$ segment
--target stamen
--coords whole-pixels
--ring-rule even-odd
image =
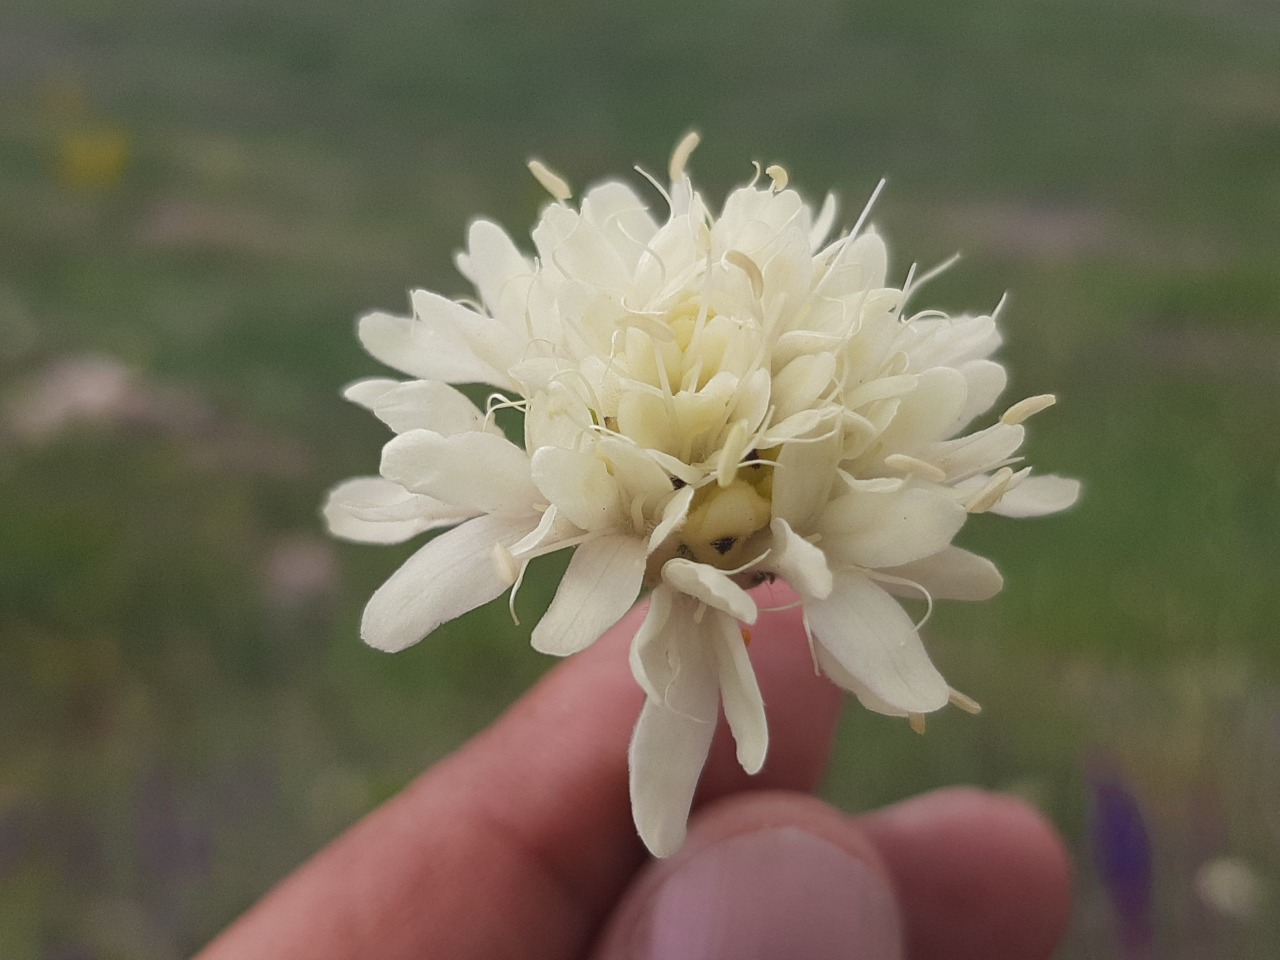
[[[539,160],[531,159],[527,165],[531,173],[543,188],[556,200],[562,202],[566,201],[572,197],[572,191],[568,183]]]
[[[786,189],[789,180],[787,172],[783,167],[777,164],[773,164],[765,168],[765,173],[772,179],[772,192],[778,193]]]
[[[741,269],[748,276],[755,299],[760,300],[763,293],[764,279],[759,267],[750,257],[738,250],[730,250],[724,254],[724,261]]]
[[[909,726],[915,733],[923,735],[926,731],[926,718],[924,714],[918,713],[909,713],[908,718]]]
[[[954,689],[950,689],[948,699],[951,704],[968,713],[976,715],[980,713],[982,709],[979,703],[966,695]]]
[[[700,142],[700,135],[695,131],[688,131],[675,148],[669,163],[669,177],[672,182],[679,181],[685,177],[685,167],[690,156]]]
[[[1056,397],[1052,394],[1043,394],[1026,398],[1010,406],[1000,418],[1001,423],[1012,425],[1020,424],[1036,414],[1056,404]]]
[[[1008,489],[1009,484],[1013,477],[1013,471],[1008,467],[1002,467],[965,504],[968,513],[976,514],[985,512],[998,503]]]

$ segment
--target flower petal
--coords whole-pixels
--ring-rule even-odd
[[[713,608],[724,611],[738,620],[753,623],[757,616],[757,608],[749,594],[739,586],[724,572],[709,565],[675,557],[662,567],[662,579],[675,589]]]
[[[345,399],[372,411],[373,405],[380,396],[401,385],[401,381],[390,378],[377,377],[360,379],[349,384],[343,389],[342,394]]]
[[[447,503],[477,512],[527,512],[541,498],[530,479],[529,461],[524,451],[504,438],[487,433],[471,432],[448,437],[426,430],[414,430],[391,439],[383,448],[381,475],[413,492],[425,494]]]
[[[587,531],[603,531],[618,528],[624,521],[621,498],[617,480],[611,475],[605,463],[592,452],[546,447],[534,451],[531,463],[531,477],[538,490],[572,522]]]
[[[783,518],[793,527],[802,527],[827,501],[831,492],[841,451],[841,437],[838,431],[832,431],[831,435],[814,441],[804,441],[784,444],[778,456],[774,470],[772,509],[775,517]]]
[[[435,538],[416,552],[375,592],[364,610],[360,635],[371,647],[394,653],[417,642],[443,624],[495,598],[509,586],[499,574],[491,560],[495,543],[511,544],[535,525],[536,517],[483,517],[473,519]]]
[[[425,301],[436,306],[431,315],[436,322],[378,312],[361,317],[358,326],[359,336],[364,347],[373,357],[394,368],[416,377],[453,383],[482,382],[504,387],[509,386],[506,376],[489,358],[478,353],[460,331],[464,326],[473,323],[482,329],[471,333],[481,339],[491,339],[498,331],[511,338],[497,322],[437,296],[419,291]],[[447,322],[438,322],[442,316]]]
[[[826,600],[806,603],[806,618],[815,640],[837,661],[841,668],[865,686],[871,695],[894,709],[909,713],[924,713],[938,709],[947,703],[950,688],[928,658],[914,623],[898,603],[882,589],[857,572],[841,570],[835,574],[835,588]]]
[[[768,732],[762,697],[747,651],[745,640],[737,623],[729,617],[721,614],[714,614],[704,619],[703,626],[715,655],[725,715],[736,742],[737,760],[748,774],[756,774],[764,764],[768,746]]]
[[[466,395],[445,383],[427,380],[419,380],[398,384],[382,393],[369,405],[372,412],[396,433],[403,433],[416,429],[424,429],[446,436],[485,429],[486,417]]]
[[[533,631],[532,646],[543,653],[564,656],[585,648],[622,617],[634,603],[641,587],[645,568],[645,541],[628,536],[606,536],[585,542],[577,547],[550,606]]]
[[[682,845],[694,792],[705,761],[716,726],[717,679],[704,654],[691,658],[680,678],[685,690],[682,699],[698,704],[700,717],[696,718],[650,699],[644,705],[631,742],[629,753],[631,803],[637,829],[644,843],[656,857],[670,856]]]
[[[999,593],[1003,586],[1003,577],[992,561],[955,546],[949,546],[935,554],[907,564],[876,570],[877,575],[886,574],[910,583],[895,583],[876,579],[886,591],[897,596],[912,599],[923,599],[921,588],[934,600],[955,600],[976,601],[989,599]]]
[[[472,511],[462,510],[429,497],[409,492],[399,485],[379,477],[358,477],[345,481],[330,491],[322,511],[330,533],[340,538],[356,542],[388,544],[401,542],[423,532],[460,522],[474,515]]]
[[[870,568],[897,566],[936,553],[949,544],[968,518],[964,508],[951,498],[924,488],[908,486],[895,493],[852,492],[833,501],[820,516],[818,526],[824,537],[823,548],[830,557],[844,563]]]
[[[1082,484],[1077,480],[1049,474],[1029,477],[1009,489],[990,512],[1009,517],[1024,518],[1043,516],[1064,510],[1072,506],[1079,498]]]
[[[773,536],[773,550],[764,563],[785,580],[800,596],[820,599],[829,595],[833,586],[832,574],[827,564],[825,554],[817,547],[794,532],[784,519],[777,517],[770,523]]]
[[[673,591],[665,585],[661,584],[651,592],[646,615],[631,645],[629,659],[633,676],[649,698],[661,702],[665,700],[667,690],[676,672],[678,650],[672,641],[679,636],[668,631],[667,626],[674,612]]]

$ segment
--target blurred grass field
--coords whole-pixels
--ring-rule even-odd
[[[1036,466],[1084,478],[1085,499],[1071,514],[1030,523],[980,517],[962,537],[1006,571],[1006,593],[985,605],[941,604],[926,630],[947,679],[984,703],[984,715],[939,714],[921,739],[902,723],[850,709],[825,792],[852,810],[953,781],[1017,790],[1033,798],[1066,830],[1080,864],[1077,911],[1063,958],[1124,957],[1120,927],[1090,848],[1090,798],[1100,782],[1120,784],[1140,809],[1154,859],[1154,957],[1273,957],[1280,953],[1280,601],[1280,8],[1255,0],[745,2],[657,0],[615,8],[582,0],[200,3],[193,0],[9,0],[0,16],[0,819],[0,956],[49,960],[180,957],[194,950],[307,854],[493,717],[550,664],[525,642],[557,572],[550,561],[520,594],[521,628],[497,602],[394,658],[365,649],[356,632],[362,602],[411,550],[331,544],[316,509],[334,481],[373,469],[383,434],[374,419],[339,400],[342,384],[380,371],[354,340],[352,318],[369,308],[404,310],[409,287],[467,293],[449,264],[470,217],[485,214],[522,236],[544,197],[522,166],[535,153],[579,186],[642,165],[660,172],[677,137],[692,125],[705,135],[691,168],[711,199],[750,176],[749,161],[782,162],[811,200],[834,187],[851,220],[881,175],[890,182],[872,217],[889,239],[898,277],[961,250],[965,259],[921,296],[943,309],[990,309],[1003,293],[1011,396],[1056,391],[1060,406],[1034,421],[1028,455]],[[1235,900],[1214,888],[1205,866],[1228,861],[1245,880]]]

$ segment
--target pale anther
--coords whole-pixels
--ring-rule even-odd
[[[685,168],[688,160],[693,151],[698,145],[700,141],[700,135],[695,131],[689,131],[681,140],[674,149],[669,164],[669,178],[673,182],[683,179],[685,175]]]
[[[491,560],[498,575],[508,586],[515,584],[519,575],[518,567],[511,553],[501,542],[494,543],[491,553]]]
[[[951,704],[968,713],[976,715],[980,713],[982,709],[980,704],[975,700],[954,689],[950,689],[948,699]]]
[[[531,173],[539,183],[555,200],[563,202],[572,197],[572,191],[568,183],[539,160],[531,159],[527,165]]]
[[[1021,424],[1032,416],[1056,404],[1056,397],[1052,394],[1043,394],[1026,398],[1010,406],[1000,418],[1001,422],[1007,425],[1014,425]]]
[[[987,483],[974,494],[965,504],[967,511],[972,514],[976,514],[985,512],[998,503],[1005,493],[1014,475],[1012,470],[1007,467],[1003,467],[991,476]]]
[[[781,166],[776,163],[765,168],[765,173],[772,179],[772,188],[773,192],[777,193],[786,189],[789,179],[786,170]]]
[[[747,275],[755,298],[760,299],[763,293],[764,285],[763,275],[758,265],[746,254],[737,250],[729,250],[724,255],[724,261],[742,270]]]
[[[926,731],[926,718],[924,714],[918,713],[908,713],[908,720],[910,728],[917,734],[924,734]]]

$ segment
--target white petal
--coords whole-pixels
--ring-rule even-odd
[[[976,601],[989,599],[999,593],[1003,586],[1003,578],[992,561],[955,546],[949,546],[937,553],[905,565],[880,569],[877,574],[886,574],[910,583],[895,583],[877,580],[889,593],[906,598],[923,599],[920,586],[935,600],[955,600]]]
[[[896,493],[875,493],[853,492],[833,501],[820,517],[818,528],[824,533],[823,550],[841,562],[869,568],[896,566],[936,553],[949,544],[968,518],[964,508],[949,497],[922,488],[909,486]]]
[[[649,539],[649,547],[650,551],[657,548],[678,528],[685,522],[695,491],[693,487],[686,486],[675,493],[664,505],[660,520]]]
[[[695,789],[707,756],[716,724],[710,721],[693,720],[649,699],[645,704],[635,730],[629,752],[631,804],[637,830],[646,847],[655,857],[667,857],[679,850],[685,838],[689,813]]]
[[[770,523],[773,537],[773,549],[764,564],[780,576],[801,596],[820,599],[829,595],[833,585],[832,575],[823,552],[817,547],[794,532],[784,519],[777,517]]]
[[[561,656],[579,651],[592,643],[627,612],[634,603],[641,587],[645,568],[645,542],[632,537],[608,536],[588,541],[577,547],[551,604],[532,634],[532,646],[541,652]]]
[[[1078,480],[1050,474],[1029,477],[1008,491],[990,512],[1009,517],[1023,518],[1047,515],[1069,508],[1077,501],[1080,494],[1081,486]]]
[[[361,626],[361,637],[374,648],[390,652],[401,650],[417,642],[441,625],[497,597],[508,585],[493,566],[492,553],[495,543],[512,543],[534,526],[534,517],[479,517],[435,538],[410,557],[373,595],[365,609]]]
[[[380,394],[369,408],[396,433],[403,433],[416,429],[430,430],[443,436],[448,436],[483,429],[486,417],[465,394],[442,382],[419,380],[396,385]]]
[[[940,440],[959,416],[967,398],[968,382],[960,372],[947,366],[925,370],[918,375],[916,388],[902,397],[895,415],[879,440],[885,453],[914,453],[924,444]]]
[[[991,408],[1005,388],[1008,379],[1006,369],[1001,365],[990,360],[980,359],[965,362],[958,368],[968,383],[968,392],[964,406],[947,434],[954,435],[966,426],[975,418]]]
[[[510,345],[510,334],[496,321],[433,294],[418,290],[414,295],[415,310],[420,301],[430,307],[427,318],[404,317],[378,312],[361,317],[358,327],[361,342],[372,356],[392,367],[416,377],[453,383],[482,382],[502,386],[510,386],[503,367],[496,365],[486,351],[478,351],[469,340],[488,342],[505,337]]]
[[[471,511],[462,510],[429,497],[408,492],[399,485],[379,477],[358,477],[344,482],[330,491],[322,511],[329,530],[334,536],[355,542],[388,544],[401,542],[422,532],[457,523],[474,515]]]
[[[775,468],[772,507],[774,516],[784,518],[792,527],[803,526],[829,499],[841,451],[841,437],[834,431],[832,436],[811,442],[805,441],[784,444],[778,456]]]
[[[792,360],[772,379],[772,400],[778,406],[774,416],[778,421],[809,407],[829,389],[836,370],[836,359],[832,353],[825,352],[816,354],[803,355]]]
[[[924,713],[938,709],[948,702],[949,687],[928,658],[914,623],[894,599],[859,573],[839,570],[835,576],[835,588],[829,598],[805,604],[806,617],[815,638],[846,672],[865,685],[869,693],[894,709],[909,713]]]
[[[997,423],[990,427],[969,435],[928,445],[915,455],[941,469],[954,481],[991,470],[1005,463],[1019,447],[1025,438],[1025,428],[1021,425]]]
[[[545,447],[535,451],[531,463],[531,479],[540,492],[570,520],[584,530],[597,531],[616,529],[624,522],[621,499],[617,481],[609,472],[605,463],[591,452]]]
[[[747,773],[756,774],[763,765],[768,747],[768,731],[762,698],[741,631],[735,621],[725,615],[711,615],[705,619],[703,625],[715,654],[725,715],[735,739],[738,761]]]
[[[532,265],[519,251],[505,231],[494,223],[481,219],[472,223],[468,232],[468,251],[466,261],[466,275],[475,285],[482,301],[496,317],[502,312],[504,295],[513,279],[532,273]]]
[[[382,475],[413,492],[422,493],[458,507],[486,513],[529,511],[540,496],[530,480],[529,460],[523,450],[501,437],[486,433],[466,433],[448,437],[426,430],[414,430],[394,438],[384,446],[381,467]]]
[[[661,584],[650,593],[647,613],[630,647],[629,660],[633,676],[650,699],[662,702],[677,669],[678,649],[673,642],[679,636],[667,630],[675,609],[673,590]]]
[[[343,390],[343,398],[372,411],[374,402],[385,393],[401,385],[401,381],[389,378],[365,378],[347,385]]]
[[[757,618],[757,608],[751,597],[726,574],[715,567],[681,558],[675,558],[666,562],[662,569],[662,579],[675,589],[716,609],[724,611],[738,620],[751,623]]]

